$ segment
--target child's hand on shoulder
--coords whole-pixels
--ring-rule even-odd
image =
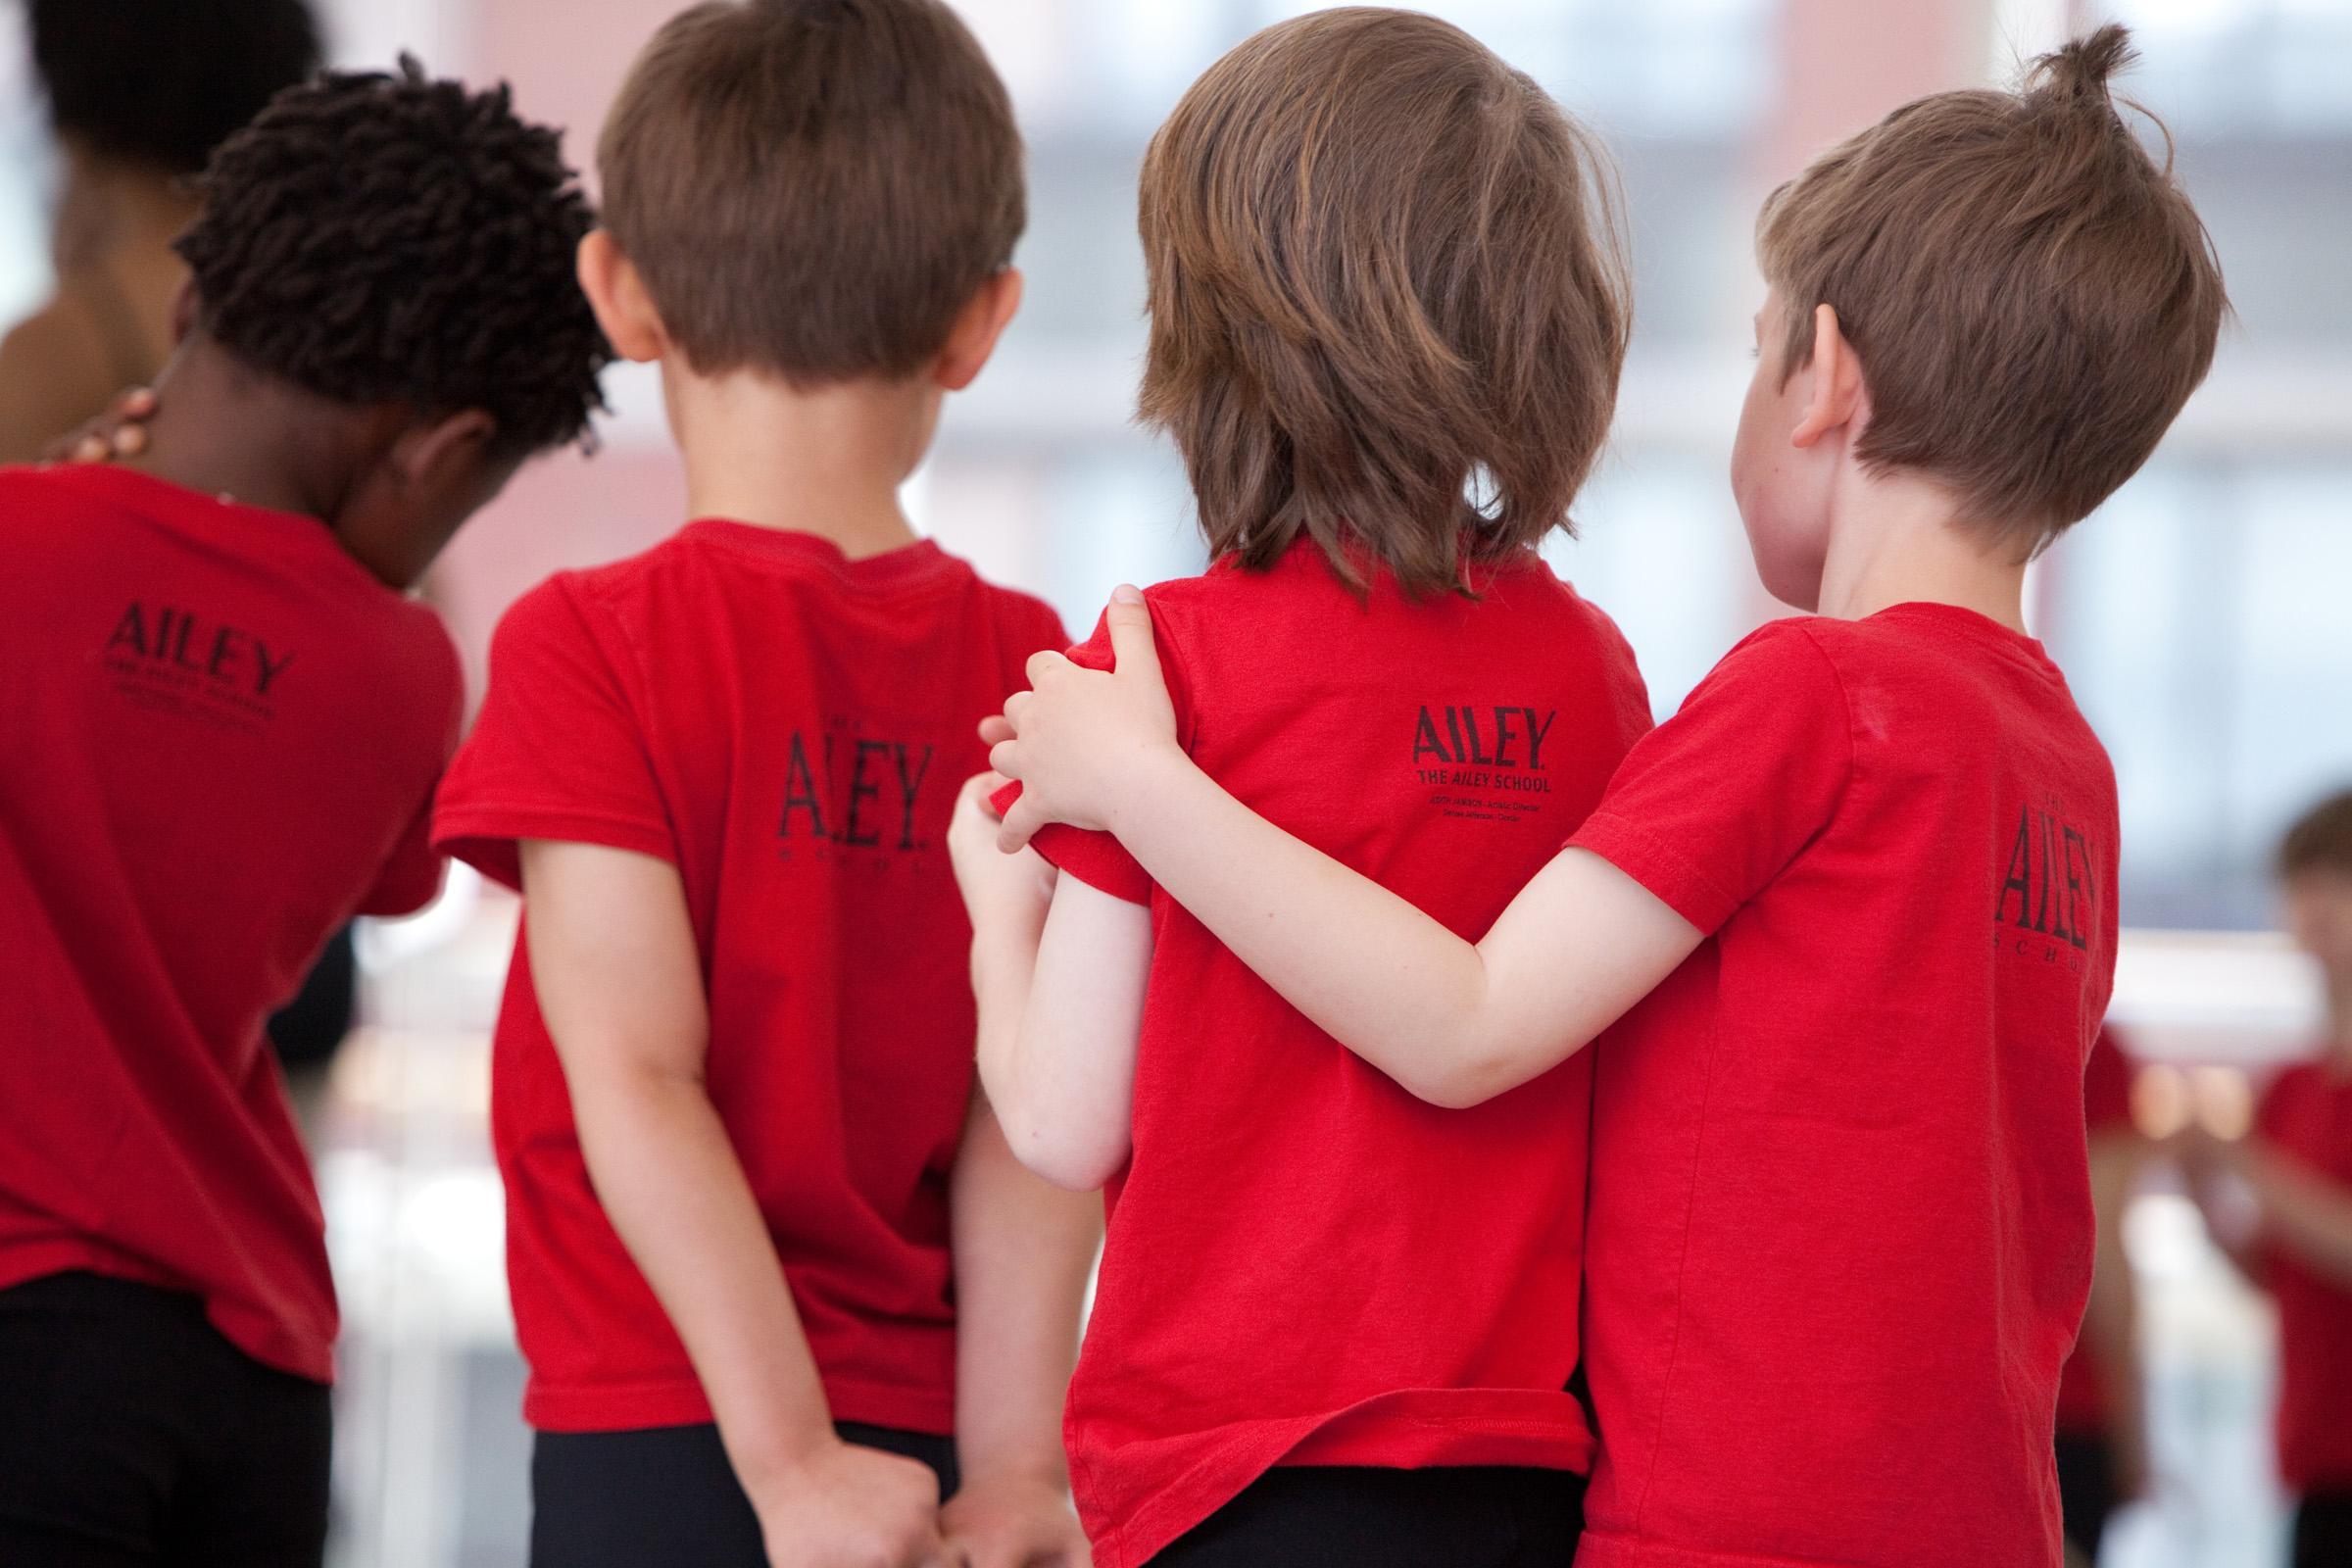
[[[134,387],[118,394],[107,410],[50,443],[41,455],[43,463],[104,464],[140,455],[148,444],[147,422],[155,415],[158,405],[156,393],[148,387]]]
[[[985,772],[966,781],[956,801],[948,836],[952,865],[975,933],[1010,928],[1027,931],[1032,940],[1042,928],[1054,882],[1054,869],[1027,847],[1008,855],[1000,848],[1001,823],[990,798],[1009,781],[998,773]]]
[[[972,1479],[940,1510],[940,1529],[956,1568],[1091,1568],[1091,1551],[1065,1487],[1047,1477],[1008,1476]]]
[[[948,1568],[952,1561],[939,1535],[939,1487],[935,1473],[917,1460],[834,1440],[754,1495],[769,1568]]]
[[[1150,610],[1136,588],[1121,586],[1104,612],[1115,661],[1111,672],[1089,670],[1058,654],[1040,653],[1027,664],[1032,690],[1008,699],[1003,721],[983,728],[983,737],[992,741],[991,766],[1023,784],[1023,795],[1005,814],[1000,839],[1007,849],[1025,845],[1038,828],[1052,821],[1096,830],[1114,830],[1110,817],[1122,806],[1135,802],[1152,765],[1180,756],[1173,706],[1160,666]]]

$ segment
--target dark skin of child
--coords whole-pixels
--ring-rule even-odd
[[[523,461],[499,445],[495,418],[483,410],[422,411],[396,404],[352,405],[321,397],[249,367],[206,332],[194,289],[183,291],[175,315],[178,348],[152,389],[124,395],[114,411],[60,446],[75,459],[104,459],[194,491],[231,498],[240,504],[316,517],[328,527],[346,552],[390,589],[412,589],[465,520],[498,494]]]

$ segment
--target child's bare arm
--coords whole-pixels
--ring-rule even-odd
[[[1130,1147],[1134,1069],[1152,951],[1150,909],[1115,898],[1072,877],[1055,878],[1031,850],[1007,858],[994,849],[998,823],[986,807],[989,789],[1004,781],[988,774],[966,785],[950,837],[960,884],[974,928],[973,980],[980,1010],[979,1056],[982,1081],[1004,1134],[1022,1163],[1058,1187],[1085,1192],[1102,1187],[1125,1160]]]
[[[936,1480],[916,1462],[841,1444],[777,1252],[704,1079],[709,1021],[695,939],[676,869],[651,857],[598,846],[533,841],[521,846],[529,958],[538,1001],[561,1058],[586,1160],[599,1199],[686,1346],[735,1470],[759,1513],[775,1565],[872,1559],[901,1564],[929,1562],[938,1551]]]
[[[2136,1289],[2131,1262],[2123,1245],[2122,1224],[2148,1150],[2135,1132],[2103,1131],[2092,1134],[2088,1147],[2091,1191],[2096,1218],[2095,1267],[2082,1334],[2096,1349],[2096,1364],[2107,1404],[2116,1484],[2123,1496],[2139,1496],[2145,1492],[2148,1465],[2142,1372],[2138,1350]]]
[[[2352,1289],[2352,1193],[2304,1164],[2257,1142],[2243,1152],[2240,1168],[2260,1206],[2262,1233],[2277,1246],[2344,1289]]]
[[[983,1093],[975,1091],[951,1188],[958,1347],[956,1427],[962,1488],[942,1512],[942,1529],[969,1568],[1083,1568],[1088,1559],[1084,1535],[1071,1506],[1061,1428],[1062,1405],[1076,1357],[1087,1279],[1102,1234],[1100,1198],[1056,1190],[1019,1164],[1006,1144]]]
[[[2208,1239],[2245,1280],[2258,1288],[2268,1288],[2268,1269],[2258,1235],[2261,1217],[2259,1202],[2243,1173],[2243,1144],[2225,1141],[2193,1123],[2172,1139],[2167,1147],[2178,1162],[2186,1193],[2199,1211]]]
[[[1464,941],[1402,900],[1263,820],[1198,769],[1176,744],[1147,611],[1139,599],[1119,597],[1108,612],[1118,667],[1105,675],[1043,655],[1030,665],[1037,690],[1014,699],[1006,714],[1017,734],[997,746],[996,765],[1024,783],[1024,795],[1006,815],[1003,842],[1017,845],[1046,820],[1110,830],[1165,890],[1296,1007],[1418,1097],[1445,1105],[1476,1104],[1539,1075],[1589,1042],[1676,967],[1703,939],[1698,929],[1602,858],[1567,851],[1538,874],[1478,945]]]

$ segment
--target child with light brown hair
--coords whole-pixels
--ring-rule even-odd
[[[554,577],[515,604],[498,629],[483,712],[442,790],[434,833],[447,850],[523,894],[524,917],[494,1044],[492,1113],[534,1451],[532,1561],[547,1568],[1084,1568],[1086,1548],[1067,1495],[1058,1422],[1101,1209],[1050,1188],[1015,1163],[975,1082],[966,929],[944,846],[957,781],[981,760],[974,726],[1015,684],[1026,657],[1066,640],[1051,609],[981,578],[909,526],[898,492],[930,444],[945,399],[979,375],[1021,294],[1011,258],[1026,216],[1021,145],[1005,90],[968,30],[942,0],[721,0],[680,12],[648,44],[619,94],[600,147],[605,223],[579,246],[579,279],[617,352],[659,366],[693,521],[638,557]]]
[[[1423,1101],[1486,1113],[1578,1063],[1596,1073],[1584,1345],[1601,1440],[1579,1562],[1590,1568],[2055,1564],[2062,1548],[2052,1443],[2059,1372],[2082,1321],[2093,1251],[2082,1074],[2112,983],[2118,815],[2110,763],[2022,612],[2026,563],[2139,467],[2209,367],[2227,303],[2213,250],[2184,193],[2126,123],[2108,87],[2128,41],[2111,25],[2038,62],[2018,92],[1946,92],[1908,105],[1816,162],[1765,204],[1758,243],[1768,286],[1731,479],[1764,585],[1803,612],[1747,639],[1630,757],[1590,817],[1490,924],[1373,879],[1200,762],[1180,632],[1124,594],[1109,612],[1116,674],[1041,659],[993,760],[1026,787],[1003,826],[1009,845],[1049,822],[1110,833],[1162,899],[1321,1028]],[[1456,1230],[1490,1235],[1494,1211],[1463,1203]],[[1224,1119],[1200,1135],[1211,1148],[1243,1135]]]
[[[1474,937],[1582,819],[1650,716],[1632,655],[1612,624],[1541,561],[1604,440],[1625,346],[1629,306],[1602,154],[1541,89],[1454,26],[1407,12],[1349,7],[1268,27],[1209,69],[1151,144],[1139,201],[1152,321],[1141,407],[1183,455],[1214,564],[1151,592],[1189,761],[1306,841]],[[1111,1210],[1100,1284],[1064,1424],[1077,1498],[1099,1564],[1566,1565],[1592,1438],[1575,1380],[1591,1069],[1578,1059],[1471,1113],[1428,1106],[1282,1003],[1104,834],[1046,833],[1038,857],[1000,858],[974,786],[957,828],[957,863],[974,915],[983,1078],[1017,1154],[1062,1186],[1107,1189]],[[1106,662],[1101,634],[1075,657]]]

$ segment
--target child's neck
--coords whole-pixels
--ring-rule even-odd
[[[199,330],[188,337],[155,382],[159,395],[143,452],[119,464],[187,489],[255,507],[316,517],[332,527],[363,466],[366,447],[380,436],[381,416],[343,408],[246,367]]]
[[[922,458],[937,415],[939,392],[920,380],[849,382],[803,390],[752,371],[709,378],[664,368],[665,400],[686,466],[690,514],[815,535],[836,544],[851,560],[879,555],[914,543],[917,537],[899,504],[899,489]]]
[[[2023,634],[2024,566],[2005,546],[1988,549],[1978,534],[1954,524],[1955,509],[1949,494],[1928,480],[1905,474],[1866,475],[1850,468],[1837,486],[1818,608],[1822,615],[1857,620],[1900,603],[1936,603],[1971,610]]]

